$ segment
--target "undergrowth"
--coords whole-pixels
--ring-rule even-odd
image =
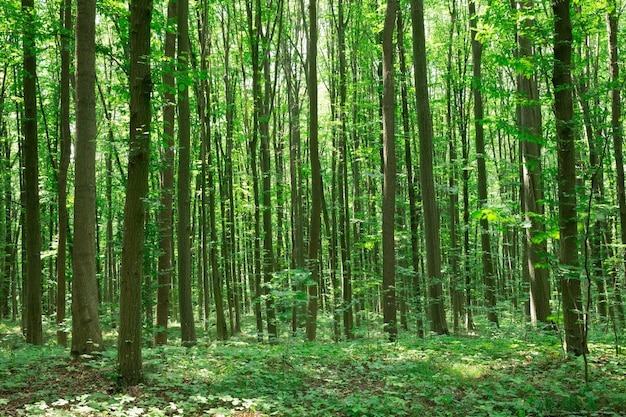
[[[615,353],[612,342],[599,334],[590,342],[590,384],[583,383],[583,360],[563,354],[558,336],[539,331],[497,330],[486,336],[448,336],[417,339],[405,333],[395,344],[385,343],[383,335],[372,334],[354,342],[305,342],[298,338],[286,338],[276,344],[258,344],[251,335],[242,335],[220,345],[202,338],[196,347],[189,348],[173,345],[143,349],[145,384],[126,388],[118,385],[115,347],[110,345],[101,356],[79,361],[70,360],[68,350],[50,344],[38,347],[26,345],[15,328],[3,323],[0,328],[0,416],[284,416],[343,416],[347,417],[410,416],[626,416],[626,357]]]

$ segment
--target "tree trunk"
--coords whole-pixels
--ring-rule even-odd
[[[610,65],[609,72],[611,87],[611,125],[617,177],[616,179],[617,193],[617,198],[619,206],[619,215],[621,228],[621,232],[620,236],[622,245],[626,245],[626,190],[624,169],[623,144],[622,110],[619,71],[618,40],[618,12],[616,2],[612,0],[609,6],[609,10],[607,14],[607,29],[609,36],[609,53]],[[625,318],[624,307],[621,294],[622,288],[620,281],[620,273],[614,275],[613,282],[615,302],[620,321],[624,323]],[[622,258],[626,260],[626,250],[622,248]]]
[[[61,69],[60,92],[60,156],[57,185],[58,189],[58,235],[57,258],[57,283],[56,306],[57,342],[61,346],[67,346],[67,332],[60,327],[64,325],[66,317],[67,246],[68,217],[67,204],[67,177],[70,160],[71,147],[70,114],[71,95],[70,88],[70,71],[71,59],[69,34],[72,30],[71,0],[64,0],[60,7],[60,19],[63,29],[61,37]]]
[[[24,168],[25,224],[26,276],[25,322],[27,343],[38,345],[42,343],[42,277],[40,251],[41,253],[41,236],[39,190],[39,174],[38,151],[36,69],[37,65],[35,53],[36,49],[34,13],[34,0],[22,0],[22,11],[24,15],[23,32],[23,94],[24,116],[22,121]]]
[[[318,37],[317,26],[317,0],[309,0],[309,20],[308,71],[309,117],[309,146],[311,169],[311,212],[308,253],[307,261],[312,283],[308,287],[308,311],[306,323],[307,340],[312,341],[316,340],[317,326],[319,274],[318,255],[321,231],[321,214],[323,195],[321,167],[319,156],[318,125],[317,59],[317,43]]]
[[[305,268],[304,225],[304,211],[302,193],[302,167],[300,118],[301,106],[299,98],[299,81],[292,68],[293,63],[292,52],[284,46],[284,67],[289,113],[289,164],[291,196],[290,200],[291,214],[291,244],[292,250],[290,268],[296,270],[301,270]],[[292,332],[295,333],[300,326],[300,316],[304,315],[301,307],[296,300],[292,307]],[[292,290],[297,292],[305,290],[300,282],[292,283]]]
[[[144,240],[145,199],[147,195],[148,187],[151,110],[150,98],[152,86],[150,67],[150,26],[152,11],[152,0],[131,0],[130,9],[130,48],[131,52],[130,67],[130,141],[126,198],[124,210],[124,220],[121,273],[120,300],[120,315],[118,345],[118,361],[122,383],[126,385],[135,385],[143,381],[142,356],[141,348],[142,344],[142,271]]]
[[[164,50],[166,61],[162,78],[163,86],[163,99],[165,103],[163,107],[163,141],[165,145],[162,150],[163,164],[160,175],[161,195],[160,202],[162,207],[159,213],[158,221],[160,238],[159,243],[160,254],[158,261],[158,278],[157,295],[155,344],[164,346],[168,341],[168,326],[170,303],[170,292],[173,270],[173,204],[174,182],[174,137],[175,131],[174,127],[176,110],[175,106],[176,100],[175,96],[174,63],[176,47],[176,34],[174,30],[168,30],[165,35]],[[168,5],[167,17],[169,24],[175,24],[177,13],[177,3],[173,0],[169,0]]]
[[[553,80],[555,100],[554,107],[556,123],[558,165],[559,227],[560,231],[559,250],[559,262],[562,268],[560,283],[562,297],[566,352],[581,356],[587,349],[583,336],[583,322],[580,277],[578,254],[576,198],[576,165],[575,144],[576,136],[573,104],[571,70],[572,32],[569,0],[553,1],[554,23],[554,67]]]
[[[423,0],[411,0],[412,12],[414,61],[414,71],[417,105],[420,151],[420,178],[424,215],[424,226],[425,230],[428,286],[430,323],[431,331],[437,334],[447,334],[448,330],[446,321],[441,270],[441,258],[439,222],[439,211],[437,206],[433,172],[433,130],[428,89],[425,38],[423,4]]]
[[[478,182],[478,193],[481,209],[484,209],[488,201],[487,184],[486,160],[484,134],[484,114],[482,94],[482,77],[481,73],[482,45],[476,38],[478,19],[475,9],[475,2],[469,1],[469,11],[472,53],[474,110]],[[481,245],[486,304],[488,320],[497,326],[498,320],[496,309],[496,299],[495,276],[491,247],[491,241],[489,231],[489,223],[486,216],[481,216],[480,225]]]
[[[412,283],[414,284],[412,290],[409,294],[415,301],[415,308],[417,328],[416,331],[418,337],[422,338],[424,334],[422,314],[423,309],[421,289],[418,277],[419,265],[419,237],[418,233],[419,225],[418,211],[417,210],[416,183],[413,171],[413,164],[411,146],[411,132],[409,118],[410,118],[408,104],[408,81],[409,75],[406,66],[406,56],[404,44],[404,27],[402,14],[399,10],[397,18],[397,43],[399,58],[399,66],[402,79],[401,89],[402,113],[404,144],[404,151],[407,179],[407,183],[409,203],[409,224],[410,230],[411,252]]]
[[[351,247],[351,219],[349,210],[348,165],[348,129],[347,120],[348,116],[346,103],[347,97],[346,30],[348,26],[348,20],[344,12],[344,0],[339,0],[338,5],[338,12],[336,25],[338,41],[339,102],[338,109],[338,114],[340,126],[338,147],[339,152],[337,176],[338,184],[338,199],[339,225],[338,229],[342,263],[342,288],[343,304],[341,308],[343,315],[344,334],[347,340],[354,339],[354,328],[352,297],[352,270]]]
[[[223,219],[224,227],[223,233],[224,239],[223,247],[225,280],[227,287],[228,306],[230,314],[231,332],[236,334],[241,332],[241,305],[239,297],[240,291],[237,270],[237,260],[235,254],[236,239],[235,216],[235,211],[233,159],[233,137],[235,118],[235,98],[233,90],[233,81],[230,75],[230,41],[231,24],[229,11],[226,17],[226,22],[222,21],[223,50],[225,74],[224,79],[224,93],[226,105],[225,115],[226,119],[226,148],[224,157],[223,182],[219,185],[221,186],[224,211]],[[218,153],[218,157],[222,154]]]
[[[179,148],[178,183],[178,227],[177,232],[178,254],[178,278],[179,302],[182,344],[186,346],[192,346],[196,344],[196,333],[193,313],[191,271],[191,193],[190,189],[191,179],[191,169],[190,110],[188,81],[191,56],[189,41],[189,0],[179,0],[177,13],[178,31],[178,78],[177,82],[179,94],[178,109],[178,142]]]
[[[534,327],[538,323],[546,323],[551,312],[550,303],[549,271],[546,264],[547,244],[545,240],[536,243],[537,236],[545,234],[545,224],[542,218],[544,214],[541,154],[542,146],[542,129],[541,106],[535,74],[527,75],[520,73],[517,77],[517,91],[519,98],[517,123],[519,127],[521,167],[520,190],[522,209],[526,225],[523,241],[523,267],[524,281],[530,283],[530,310],[531,322]],[[533,23],[529,20],[525,19],[518,30],[518,51],[519,59],[533,60],[534,53],[531,41],[525,34],[533,31]],[[518,9],[524,12],[531,12],[534,6],[532,0],[518,1]]]
[[[72,302],[72,355],[76,357],[102,350],[102,335],[98,313],[98,284],[96,278],[96,171],[95,167],[96,153],[96,139],[95,48],[95,30],[96,4],[95,0],[81,0],[77,5],[76,32],[76,101],[75,186]]]
[[[202,243],[203,251],[202,255],[204,268],[203,275],[205,284],[205,316],[208,320],[209,307],[208,298],[209,291],[207,267],[208,269],[207,249],[210,261],[212,289],[215,307],[216,319],[216,338],[220,341],[228,340],[228,334],[224,312],[223,289],[218,260],[216,206],[214,174],[215,170],[213,161],[212,138],[212,128],[209,116],[212,108],[212,96],[210,80],[201,80],[199,93],[197,95],[199,106],[199,113],[201,127],[202,151],[201,159],[202,163],[202,206],[201,210],[202,216]],[[206,12],[206,4],[202,17],[200,35],[201,59],[201,71],[208,74],[210,69],[207,59],[210,55],[210,46],[206,44],[208,27]],[[220,183],[220,190],[228,186],[228,184]],[[208,189],[208,205],[207,202],[207,187]],[[209,220],[207,223],[207,208]],[[210,243],[206,240],[210,236]]]
[[[266,299],[266,310],[268,337],[270,342],[274,342],[277,337],[277,330],[276,315],[273,297],[270,293],[270,288],[272,276],[275,267],[273,242],[272,207],[271,197],[272,193],[271,178],[271,168],[270,164],[271,158],[270,135],[269,129],[270,111],[271,77],[269,63],[268,52],[264,50],[264,62],[263,67],[265,82],[265,90],[263,96],[261,112],[259,122],[259,131],[261,138],[260,147],[262,183],[262,206],[263,228],[263,270],[264,292]],[[257,10],[258,22],[260,25],[260,18],[261,10]]]
[[[383,171],[382,233],[383,269],[382,291],[383,303],[383,315],[384,329],[388,334],[389,341],[394,342],[397,338],[395,272],[395,214],[396,180],[395,131],[395,103],[393,53],[393,34],[399,6],[397,0],[386,0],[386,11],[382,38],[383,64]]]

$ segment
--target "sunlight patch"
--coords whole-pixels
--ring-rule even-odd
[[[466,363],[455,363],[451,366],[451,370],[452,370],[459,375],[465,378],[469,378],[476,379],[481,378],[486,374],[484,366],[478,364]]]

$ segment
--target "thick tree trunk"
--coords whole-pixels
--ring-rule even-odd
[[[41,249],[41,236],[39,190],[39,174],[38,151],[36,69],[37,65],[35,41],[34,0],[22,0],[22,10],[24,15],[23,38],[23,94],[24,116],[22,122],[23,141],[24,173],[25,239],[26,260],[25,291],[26,296],[24,312],[25,316],[26,338],[27,343],[38,345],[42,343],[42,277],[40,253]]]
[[[128,168],[128,175],[124,213],[124,227],[123,232],[120,299],[120,315],[118,345],[118,361],[122,383],[126,385],[135,385],[143,381],[142,354],[142,272],[144,241],[145,200],[148,190],[151,108],[150,100],[152,85],[150,66],[150,26],[152,11],[152,0],[131,0],[130,9],[130,48],[131,52],[130,67],[130,140]]]
[[[76,35],[76,117],[74,223],[72,302],[72,355],[76,357],[82,355],[102,350],[102,333],[98,316],[99,292],[96,277],[96,177],[95,173],[96,145],[95,43],[95,30],[96,4],[95,0],[85,0],[77,3]]]
[[[556,124],[558,163],[559,227],[560,231],[559,250],[559,262],[562,267],[560,282],[563,310],[565,337],[565,350],[570,353],[581,356],[587,349],[583,336],[583,323],[580,275],[578,257],[578,240],[576,202],[576,157],[575,143],[576,135],[574,117],[571,70],[572,32],[569,0],[553,1],[554,23],[554,67],[553,80],[555,99],[554,107]]]
[[[395,218],[396,174],[395,135],[395,103],[393,53],[393,34],[399,6],[397,0],[387,0],[382,42],[383,60],[383,119],[383,187],[382,220],[383,278],[382,282],[383,314],[384,329],[388,334],[388,338],[390,342],[396,341],[397,335],[395,272]]]

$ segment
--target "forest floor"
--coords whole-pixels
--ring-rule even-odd
[[[286,338],[275,344],[258,344],[251,335],[243,335],[219,344],[200,337],[197,347],[187,348],[176,345],[143,349],[145,384],[134,387],[119,387],[117,380],[114,334],[109,332],[110,344],[102,355],[79,361],[69,359],[69,350],[55,346],[52,329],[48,332],[49,343],[38,347],[25,345],[16,324],[1,322],[0,327],[0,416],[228,416],[251,417],[274,416],[516,416],[626,416],[626,354],[616,354],[615,341],[605,334],[592,335],[588,358],[589,382],[584,382],[584,359],[569,357],[562,352],[559,334],[515,328],[486,331],[484,335],[448,336],[417,339],[405,333],[395,344],[385,343],[384,335],[369,333],[356,341],[335,343],[327,340],[313,343],[302,342],[300,338]]]

